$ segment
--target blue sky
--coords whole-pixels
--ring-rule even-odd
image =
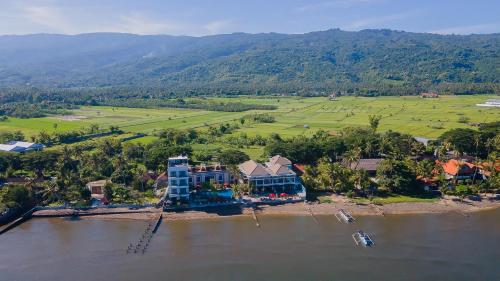
[[[500,1],[496,0],[335,0],[208,0],[35,0],[0,0],[0,34],[60,33],[71,34],[94,32],[123,32],[141,34],[163,34],[199,36],[224,33],[241,32],[257,33],[264,32],[299,33],[337,28],[345,30],[358,30],[372,28],[386,28],[416,32],[427,32],[445,34],[500,33]]]

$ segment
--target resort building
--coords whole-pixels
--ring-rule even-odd
[[[233,179],[225,167],[217,163],[210,165],[203,164],[196,166],[190,166],[188,163],[188,156],[179,156],[175,157],[169,158],[168,163],[168,170],[166,174],[162,174],[155,183],[157,188],[161,187],[166,181],[167,185],[167,194],[170,199],[189,199],[190,187],[196,188],[200,188],[204,183],[208,183],[229,186]]]
[[[249,184],[253,193],[278,193],[280,192],[290,194],[295,194],[299,193],[305,195],[305,190],[298,176],[292,169],[292,162],[286,158],[278,155],[271,158],[263,165],[253,160],[246,161],[238,166],[241,174],[240,183],[245,184]]]
[[[220,163],[216,163],[211,165],[202,164],[198,166],[194,166],[189,168],[190,176],[189,180],[189,184],[195,187],[200,187],[204,183],[210,183],[222,185],[222,184],[228,186],[233,180],[230,174],[226,169],[226,167],[219,164]]]
[[[45,145],[33,143],[21,141],[12,141],[5,144],[0,144],[0,151],[12,152],[21,153],[32,151],[39,151],[43,149]]]
[[[168,171],[167,169],[168,177],[168,181],[167,194],[170,199],[189,199],[189,170],[188,159],[186,156],[170,157],[168,163]]]

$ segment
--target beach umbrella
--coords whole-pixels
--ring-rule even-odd
[[[282,193],[281,192],[280,197],[285,197],[288,195],[286,193]]]
[[[276,196],[276,194],[272,193],[270,193],[269,196],[269,198],[275,198]]]

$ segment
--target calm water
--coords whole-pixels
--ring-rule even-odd
[[[108,280],[329,280],[500,280],[500,210],[473,214],[467,218],[457,214],[374,217],[359,218],[355,224],[350,225],[340,224],[333,216],[319,216],[317,224],[311,217],[260,217],[261,227],[257,228],[251,218],[230,218],[218,220],[182,222],[164,222],[152,240],[149,250],[143,255],[128,255],[124,252],[128,244],[137,240],[144,230],[146,223],[138,221],[71,220],[63,219],[35,219],[0,237],[0,280]],[[355,247],[351,235],[357,228],[372,233],[377,245],[373,248]]]

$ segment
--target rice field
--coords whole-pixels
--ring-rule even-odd
[[[495,96],[443,96],[437,99],[423,99],[419,97],[379,97],[375,98],[357,97],[342,97],[335,101],[331,101],[323,97],[313,98],[275,97],[271,98],[257,97],[213,98],[213,100],[276,105],[278,109],[271,111],[265,111],[275,116],[277,122],[269,124],[246,124],[237,131],[252,135],[260,134],[264,136],[273,133],[278,133],[283,136],[310,135],[321,129],[334,132],[349,126],[368,126],[368,115],[378,114],[382,116],[379,131],[393,130],[417,136],[436,138],[448,129],[460,127],[467,128],[472,123],[500,121],[500,108],[482,108],[475,105]],[[218,112],[199,110],[161,108],[157,109],[100,107],[82,107],[69,116],[53,116],[41,118],[25,119],[10,118],[6,121],[0,122],[0,131],[9,131],[20,130],[28,136],[44,131],[51,133],[87,128],[93,123],[104,129],[114,124],[127,132],[140,132],[150,134],[165,128],[175,128],[184,129],[189,128],[202,129],[214,124],[236,120],[245,115],[263,111],[231,112]],[[155,139],[151,137],[134,141],[147,142]],[[466,117],[467,123],[458,122]]]

